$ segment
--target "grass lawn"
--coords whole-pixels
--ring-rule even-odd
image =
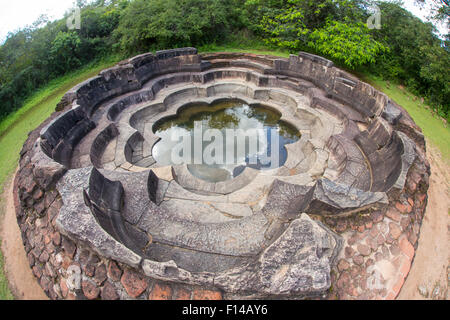
[[[4,184],[17,167],[20,151],[29,133],[47,118],[54,110],[57,104],[65,93],[71,88],[84,80],[97,75],[99,71],[112,65],[116,62],[113,58],[105,62],[89,65],[81,70],[54,81],[31,97],[20,110],[11,115],[0,123],[0,195],[3,191]],[[388,85],[386,81],[370,76],[365,76],[365,80],[384,92],[408,111],[416,122],[423,130],[426,137],[439,148],[446,162],[450,162],[450,128],[444,126],[443,122],[438,118],[433,116],[418,99],[414,101],[411,93],[394,85]],[[274,51],[259,43],[246,44],[233,43],[229,45],[208,45],[198,48],[201,53],[216,52],[244,52],[289,57],[289,51]],[[12,299],[3,272],[3,259],[0,251],[0,299]]]
[[[102,70],[111,66],[117,62],[112,59],[89,65],[78,71],[66,76],[53,81],[47,86],[40,90],[29,99],[22,108],[8,117],[0,123],[0,196],[5,188],[5,183],[14,172],[18,164],[19,154],[23,144],[26,140],[29,133],[38,126],[53,113],[57,104],[65,93],[80,82],[95,76]],[[3,258],[0,251],[0,300],[11,299],[13,298],[7,284],[3,270]],[[0,212],[0,215],[4,213]]]

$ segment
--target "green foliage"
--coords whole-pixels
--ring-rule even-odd
[[[449,117],[449,62],[448,42],[441,42],[433,33],[434,29],[431,23],[424,23],[405,10],[401,8],[398,1],[378,2],[382,15],[382,30],[369,30],[365,25],[369,14],[369,0],[94,0],[78,0],[77,4],[81,7],[81,30],[68,31],[65,19],[51,22],[43,15],[34,24],[9,35],[4,44],[0,46],[0,120],[19,108],[30,94],[53,79],[115,52],[123,57],[145,52],[175,47],[192,46],[200,47],[243,46],[250,42],[256,48],[265,43],[269,49],[277,48],[286,52],[306,51],[326,56],[342,66],[360,71],[365,70],[388,79],[398,80],[418,95],[426,97],[442,116]],[[443,15],[448,11],[448,5],[440,5],[435,1],[437,10]]]
[[[118,61],[117,59],[104,61],[96,64],[90,64],[81,70],[56,79],[31,96],[20,110],[10,115],[4,120],[0,122],[0,195],[3,193],[6,182],[12,175],[17,167],[19,158],[19,154],[23,144],[27,138],[29,132],[35,128],[40,124],[54,112],[56,104],[60,101],[65,92],[77,84],[87,79],[96,75],[100,71],[112,65]],[[14,298],[9,289],[7,279],[4,272],[4,267],[2,254],[0,250],[0,300],[12,300]]]
[[[425,60],[420,67],[420,78],[423,86],[416,88],[415,91],[423,94],[428,97],[428,99],[436,104],[435,110],[437,111],[439,115],[450,120],[450,67],[450,55],[440,47],[435,45],[436,46],[422,47],[421,51]]]
[[[360,0],[264,0],[246,0],[246,6],[247,10],[252,17],[251,20],[254,30],[261,31],[266,34],[281,29],[283,34],[287,36],[291,32],[290,36],[295,38],[298,29],[314,30],[324,26],[327,20],[332,19],[340,21],[346,19],[357,20],[365,13],[359,8],[366,3]],[[283,25],[278,28],[277,23]],[[269,22],[268,26],[265,22]]]
[[[81,66],[80,52],[81,46],[81,40],[76,32],[70,31],[72,32],[59,32],[52,44],[49,54],[50,54],[50,62],[52,67],[52,71],[58,74],[63,74],[65,70],[72,70]]]
[[[450,101],[449,88],[450,84],[449,63],[450,56],[447,48],[442,45],[442,41],[433,34],[434,28],[432,24],[423,22],[395,3],[380,3],[382,18],[382,29],[373,31],[374,38],[391,49],[384,53],[376,63],[369,66],[368,70],[385,78],[400,81],[416,94],[426,96],[430,102],[436,106],[436,110],[444,117],[450,117]]]
[[[349,24],[344,22],[332,21],[327,24],[323,29],[317,29],[310,34],[310,39],[309,46],[313,48],[320,54],[330,57],[335,60],[343,61],[346,65],[352,68],[369,63],[375,63],[376,58],[379,54],[388,50],[384,45],[374,40],[370,34],[366,25],[362,23]]]
[[[222,40],[231,29],[230,21],[236,21],[236,10],[230,5],[236,1],[231,0],[135,0],[125,9],[115,34],[120,50],[130,53],[143,52],[151,48],[193,46]]]

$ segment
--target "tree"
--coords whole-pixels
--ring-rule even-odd
[[[120,9],[113,7],[96,6],[94,7],[88,7],[81,12],[81,21],[82,21],[80,33],[82,37],[87,38],[103,38],[107,37],[114,31],[117,26],[119,22],[120,16]]]
[[[421,51],[424,61],[420,68],[420,77],[422,80],[421,92],[425,94],[428,98],[436,104],[436,111],[443,117],[449,117],[450,115],[449,105],[450,97],[450,55],[438,45],[432,46],[422,46]]]
[[[56,74],[63,74],[68,71],[81,66],[80,53],[81,40],[76,32],[70,31],[72,32],[59,32],[52,44],[50,51],[50,59],[52,68]]]
[[[0,120],[9,113],[20,107],[29,94],[46,83],[53,78],[79,67],[83,64],[112,52],[112,45],[111,34],[118,24],[120,13],[129,3],[125,0],[117,0],[89,2],[82,1],[82,17],[84,21],[81,31],[68,31],[65,18],[50,23],[47,17],[42,16],[29,26],[8,35],[7,39],[0,47]]]
[[[309,46],[321,54],[343,62],[346,65],[352,68],[369,63],[375,63],[376,58],[379,54],[389,49],[379,42],[375,41],[369,33],[367,26],[361,22],[357,23],[329,21],[325,27],[321,29],[317,29],[310,34],[310,39]]]
[[[379,74],[388,79],[393,79],[401,82],[418,94],[427,96],[431,103],[435,104],[443,115],[449,115],[449,103],[448,86],[450,82],[450,76],[448,71],[449,59],[449,53],[442,45],[442,41],[434,34],[435,28],[431,23],[425,23],[403,8],[397,3],[379,3],[382,15],[382,29],[373,31],[374,38],[390,48],[389,52],[383,54],[376,64],[370,66],[370,72]]]
[[[427,97],[431,104],[438,106],[440,114],[449,115],[449,48],[434,34],[435,29],[431,23],[424,23],[402,8],[400,1],[376,2],[382,12],[382,29],[369,31],[365,24],[370,14],[370,0],[212,0],[81,0],[81,30],[68,31],[65,18],[50,23],[44,15],[31,25],[9,34],[4,44],[0,46],[0,118],[20,107],[26,97],[50,80],[93,60],[112,54],[128,56],[138,53],[182,46],[196,46],[218,42],[224,43],[242,36],[254,42],[263,41],[295,52],[301,50],[324,55],[351,68],[373,73],[401,82],[417,93]],[[442,19],[448,19],[448,0],[432,0]]]

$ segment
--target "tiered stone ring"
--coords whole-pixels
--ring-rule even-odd
[[[46,293],[53,299],[82,298],[124,299],[133,298],[296,298],[313,297],[374,299],[396,297],[409,271],[426,203],[429,173],[423,135],[405,111],[372,87],[334,66],[331,61],[304,52],[286,59],[269,56],[235,53],[198,54],[194,47],[144,54],[122,62],[70,90],[58,106],[58,112],[31,134],[21,154],[20,168],[16,180],[16,210],[30,264]],[[279,113],[282,120],[300,131],[301,140],[287,146],[287,160],[280,168],[262,171],[247,167],[239,176],[227,181],[207,182],[193,175],[186,165],[164,167],[157,163],[151,152],[159,140],[154,127],[194,103],[210,104],[230,99],[250,105],[262,105]]]

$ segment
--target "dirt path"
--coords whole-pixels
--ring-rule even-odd
[[[426,212],[421,229],[418,249],[409,275],[400,293],[398,299],[408,300],[429,299],[448,299],[448,278],[450,269],[448,269],[449,263],[449,243],[450,185],[450,167],[444,163],[437,150],[427,141],[428,148],[428,156],[431,166],[432,174],[430,180],[429,198]]]
[[[21,300],[47,300],[47,297],[35,279],[29,266],[24,247],[22,241],[20,231],[16,220],[13,196],[13,180],[11,179],[5,189],[5,195],[1,202],[0,217],[0,237],[2,240],[2,250],[5,261],[5,272],[9,282],[10,288],[15,298]]]

